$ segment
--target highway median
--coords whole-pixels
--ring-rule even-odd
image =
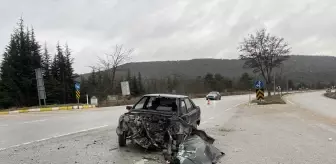
[[[263,105],[278,104],[286,104],[286,103],[282,98],[283,95],[277,94],[278,95],[267,96],[263,99],[265,100],[252,100],[252,102],[251,103],[259,105]]]
[[[324,96],[329,98],[336,99],[336,92],[327,92],[329,93],[324,93]]]

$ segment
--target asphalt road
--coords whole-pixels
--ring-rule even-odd
[[[325,91],[316,91],[318,92],[313,92],[301,93],[293,94],[286,97],[287,102],[293,105],[299,106],[299,107],[310,110],[315,113],[320,114],[327,117],[336,118],[336,100],[324,96]]]
[[[108,127],[114,131],[117,125],[119,116],[126,111],[125,106],[119,106],[117,107],[108,107],[89,110],[67,111],[44,112],[40,113],[30,113],[10,115],[0,116],[0,150],[4,150],[12,147],[16,147],[50,139],[52,138],[56,138],[94,129]],[[248,95],[241,95],[237,96],[228,96],[222,97],[222,100],[218,101],[211,101],[209,106],[204,98],[192,100],[200,106],[202,111],[200,128],[211,127],[219,123],[224,123],[230,119],[234,114],[235,107],[236,107],[240,104],[248,102],[249,98]]]
[[[335,119],[331,119],[315,114],[320,112],[319,108],[315,108],[307,103],[319,103],[300,99],[307,98],[315,94],[324,101],[324,97],[317,93],[307,93],[293,94],[285,97],[289,103],[278,105],[247,105],[248,95],[223,97],[221,101],[212,101],[209,106],[204,99],[197,99],[193,101],[202,108],[202,120],[199,128],[205,130],[208,134],[216,139],[214,145],[226,154],[219,163],[232,164],[244,164],[248,163],[269,164],[299,163],[304,164],[336,164],[336,124]],[[126,111],[124,107],[114,107],[85,111],[66,111],[4,117],[1,117],[0,124],[5,123],[9,125],[0,127],[0,140],[6,140],[11,141],[18,140],[15,144],[53,137],[50,133],[57,136],[54,138],[11,148],[0,151],[0,164],[34,164],[38,163],[47,164],[53,163],[74,164],[98,163],[103,164],[119,163],[126,164],[155,164],[164,163],[162,154],[158,152],[146,151],[129,142],[126,147],[118,147],[115,129],[119,115]],[[18,123],[22,125],[20,135],[30,134],[33,140],[19,140],[14,134],[4,134],[3,128],[19,126]],[[82,132],[60,137],[58,135],[77,132],[82,130]],[[28,133],[22,126],[28,126],[33,131]],[[57,128],[49,128],[45,125],[57,126]],[[84,131],[94,127],[99,127],[94,130]],[[311,108],[307,110],[303,105]],[[43,133],[49,135],[39,136]],[[35,131],[36,135],[32,135]],[[10,145],[6,142],[2,143]]]

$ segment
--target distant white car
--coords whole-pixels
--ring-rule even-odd
[[[221,96],[219,92],[215,91],[214,91],[210,92],[210,93],[206,95],[206,100],[221,100]]]

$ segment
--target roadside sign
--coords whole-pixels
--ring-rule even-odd
[[[76,82],[75,85],[76,92],[75,90],[75,92],[77,101],[79,104],[80,94],[80,83]]]
[[[44,105],[46,105],[46,95],[45,91],[44,80],[42,74],[42,70],[41,68],[37,68],[36,70],[35,68],[35,72],[37,84],[37,88],[39,105],[41,106],[41,99],[45,100],[44,101]]]
[[[259,80],[255,82],[255,88],[260,89],[264,87],[264,85],[262,81]]]
[[[264,99],[264,89],[256,89],[256,96],[257,100],[261,100]]]
[[[130,95],[130,90],[128,81],[124,81],[122,82],[121,83],[122,95],[125,96]]]
[[[80,83],[75,83],[75,88],[76,90],[80,90]]]

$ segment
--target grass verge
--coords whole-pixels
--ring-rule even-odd
[[[262,105],[277,104],[286,104],[286,102],[282,99],[280,95],[273,95],[271,96],[266,96],[264,100],[262,101],[256,100],[252,100],[252,103],[257,103],[258,105]],[[285,95],[284,93],[283,95]]]

